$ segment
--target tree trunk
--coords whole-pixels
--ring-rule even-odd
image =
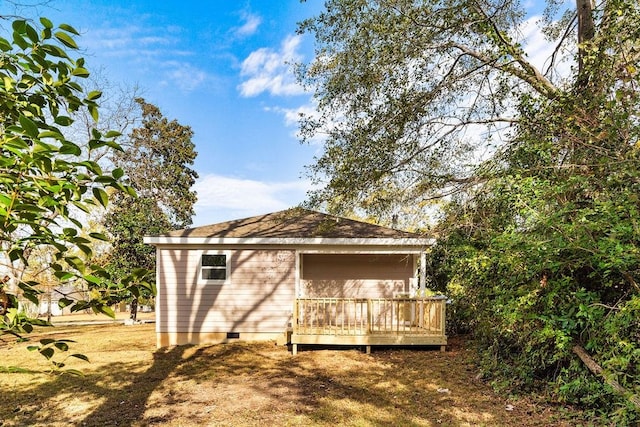
[[[595,23],[593,17],[593,9],[591,0],[576,0],[576,7],[578,26],[578,32],[577,36],[578,40],[579,58],[579,72],[583,71],[583,61],[582,61],[585,49],[585,43],[587,43],[595,37]]]
[[[578,43],[578,78],[576,84],[577,88],[584,88],[588,85],[589,78],[585,70],[585,62],[584,58],[587,53],[590,42],[595,36],[595,24],[593,16],[593,9],[591,0],[576,0],[576,9],[578,25],[577,33]]]
[[[138,320],[137,319],[138,303],[138,299],[134,297],[131,302],[131,306],[130,319],[134,321]]]

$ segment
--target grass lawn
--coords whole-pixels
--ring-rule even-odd
[[[154,324],[128,326],[110,325],[64,326],[38,330],[38,339],[43,335],[75,339],[72,350],[87,355],[91,363],[69,358],[67,366],[84,371],[82,376],[51,374],[43,357],[25,349],[29,343],[0,342],[0,426],[46,425],[51,426],[146,426],[150,425],[185,426],[251,426],[324,425],[373,426],[382,425],[411,426],[529,426],[576,425],[568,409],[537,404],[527,399],[507,400],[494,394],[489,386],[476,379],[477,372],[470,360],[470,352],[455,340],[445,354],[433,349],[374,349],[369,356],[356,349],[321,349],[305,347],[294,358],[286,348],[269,343],[239,343],[210,346],[184,346],[156,350]],[[31,372],[14,372],[9,366],[27,368]]]

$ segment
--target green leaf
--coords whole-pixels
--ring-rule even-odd
[[[48,54],[56,57],[68,59],[69,58],[67,54],[64,50],[57,46],[49,44],[44,44],[40,46],[41,49]]]
[[[91,275],[87,275],[83,276],[84,279],[91,283],[98,285],[102,284],[102,279],[101,279],[98,277]]]
[[[86,161],[79,162],[78,164],[85,167],[89,171],[95,174],[101,175],[102,171],[98,163],[94,161],[88,160],[84,160]]]
[[[67,24],[63,23],[59,25],[59,28],[63,30],[78,36],[80,35],[78,31],[73,27]]]
[[[94,179],[94,182],[104,184],[111,184],[114,182],[114,178],[111,176],[106,175],[102,175],[97,177]]]
[[[70,126],[73,122],[73,121],[70,117],[64,116],[57,116],[54,121],[55,121],[55,123],[60,125],[63,126]]]
[[[90,74],[88,70],[84,68],[80,67],[76,67],[72,72],[72,75],[80,77],[88,77]]]
[[[29,118],[25,116],[21,115],[19,118],[19,121],[22,127],[26,134],[32,138],[37,138],[39,133],[39,131],[38,127],[35,122],[34,122]]]
[[[40,42],[39,37],[37,32],[32,26],[27,24],[26,26],[25,24],[25,29],[27,36],[34,44]]]
[[[90,246],[83,244],[76,244],[76,247],[79,249],[89,258],[92,256],[93,252]]]
[[[87,94],[87,99],[90,100],[94,100],[98,99],[102,96],[102,92],[100,91],[92,91]]]
[[[101,313],[106,315],[114,319],[115,319],[115,313],[109,306],[103,305],[102,305],[93,308],[99,313]]]
[[[93,188],[92,191],[94,196],[104,208],[108,205],[108,196],[106,192],[102,189],[100,188]]]
[[[69,357],[72,357],[77,358],[83,360],[87,362],[89,362],[89,358],[85,355],[83,354],[79,354],[75,353],[77,354],[73,354]]]
[[[60,280],[62,282],[67,281],[72,278],[75,277],[75,274],[69,272],[63,271],[56,271],[55,273],[54,271],[54,276]]]
[[[66,227],[64,228],[63,229],[63,233],[68,236],[75,236],[78,234],[78,230],[75,228],[70,227]]]
[[[114,130],[110,130],[103,136],[106,138],[111,139],[116,137],[121,136],[121,133]]]
[[[67,141],[62,144],[59,150],[61,154],[78,156],[82,154],[82,151],[80,147],[74,144]]]
[[[59,31],[54,34],[54,35],[61,43],[68,47],[73,49],[77,49],[78,47],[75,41],[66,33]]]
[[[110,241],[110,239],[105,234],[97,232],[91,232],[90,231],[89,236],[97,240],[106,241]]]
[[[19,19],[12,22],[12,28],[15,32],[19,33],[23,33],[25,32],[26,20],[20,19]]]
[[[18,45],[21,49],[25,50],[29,47],[29,43],[25,41],[23,37],[19,34],[15,32],[13,34],[13,38],[14,44]]]
[[[34,289],[23,289],[23,297],[35,304],[39,304],[39,294],[41,293]]]
[[[124,175],[124,173],[123,169],[119,168],[117,168],[113,170],[112,173],[113,178],[117,180],[123,177]]]
[[[75,302],[73,300],[66,298],[60,298],[58,301],[58,305],[61,309],[71,305]]]
[[[52,138],[58,140],[62,140],[65,138],[64,137],[59,131],[55,130],[47,130],[39,133],[38,136],[39,139],[50,138]]]
[[[12,45],[5,39],[0,37],[0,50],[5,51],[3,52],[8,52],[12,50]]]
[[[44,17],[40,17],[39,19],[41,23],[44,27],[48,29],[52,29],[53,27],[53,23],[48,19]]]
[[[69,348],[69,345],[65,342],[61,341],[57,341],[54,345],[58,350],[67,352]]]
[[[91,116],[95,122],[98,122],[99,118],[99,111],[97,106],[95,105],[88,105],[87,107],[89,111]]]
[[[85,266],[84,263],[79,257],[75,256],[69,256],[64,258],[67,263],[72,266],[77,270],[81,272],[83,271]]]
[[[48,359],[50,359],[54,356],[55,352],[55,351],[53,348],[49,347],[45,348],[41,348],[39,351],[40,355],[41,354]]]

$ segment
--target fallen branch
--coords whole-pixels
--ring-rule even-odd
[[[617,382],[617,381],[606,374],[601,366],[588,354],[584,348],[579,345],[575,345],[572,350],[582,361],[589,369],[594,374],[602,377],[607,384],[612,387],[615,391],[623,396],[626,396],[631,403],[638,409],[640,409],[640,397],[631,393]]]

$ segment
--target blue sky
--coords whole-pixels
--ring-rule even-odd
[[[194,166],[200,177],[194,188],[199,194],[193,226],[202,225],[284,209],[302,202],[310,185],[304,174],[304,166],[312,163],[321,145],[301,145],[296,136],[298,110],[311,111],[311,96],[297,85],[289,63],[312,60],[313,48],[311,36],[296,35],[297,22],[320,13],[324,3],[320,0],[211,0],[207,1],[145,0],[53,0],[43,6],[25,8],[22,13],[29,16],[46,16],[58,24],[64,22],[76,27],[82,34],[78,41],[90,70],[98,70],[114,84],[139,85],[146,100],[159,106],[166,116],[192,128],[198,156]],[[534,14],[540,14],[541,3],[526,2],[530,17],[521,29],[533,63],[541,69],[552,47],[542,40]],[[34,4],[42,0],[23,0]]]
[[[78,40],[89,69],[100,70],[112,83],[138,84],[146,100],[159,106],[166,117],[192,127],[198,156],[194,166],[200,177],[195,187],[199,198],[194,219],[195,226],[284,209],[302,202],[310,184],[304,176],[304,165],[311,163],[319,146],[301,145],[296,137],[295,117],[300,108],[309,108],[311,98],[296,83],[288,63],[310,60],[313,51],[312,40],[295,34],[296,23],[319,12],[323,2],[314,0],[304,3],[294,0],[199,1],[149,0],[54,0],[46,6],[25,10],[25,14],[47,16],[56,24],[69,23],[83,34]]]

